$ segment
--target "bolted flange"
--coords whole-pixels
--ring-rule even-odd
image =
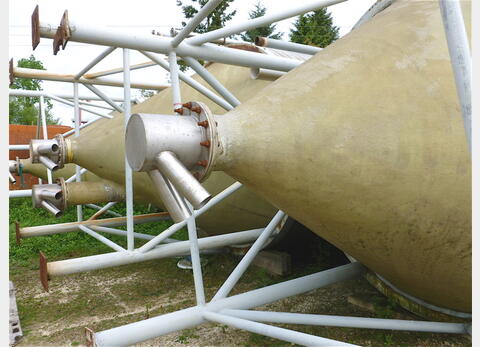
[[[66,147],[65,140],[61,134],[57,134],[53,139],[32,139],[30,142],[30,158],[32,163],[41,163],[51,170],[54,171],[60,168],[63,168],[66,161]]]
[[[33,207],[41,208],[45,209],[51,213],[56,217],[60,217],[63,213],[66,208],[66,199],[64,194],[65,190],[65,182],[63,178],[59,178],[55,184],[32,185],[32,201]]]

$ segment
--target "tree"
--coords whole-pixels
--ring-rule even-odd
[[[294,24],[294,28],[290,33],[290,41],[297,43],[315,46],[323,48],[327,46],[338,38],[339,28],[333,25],[331,14],[324,8],[319,10],[302,15],[297,18]]]
[[[37,107],[40,97],[9,97],[9,124],[18,124],[33,125],[37,123],[39,111]],[[15,78],[10,88],[12,89],[35,90],[42,90],[41,81],[36,79],[20,78]],[[38,60],[31,54],[29,58],[23,58],[17,61],[17,66],[25,68],[46,70],[45,69],[41,61]],[[59,120],[53,117],[51,111],[52,105],[48,99],[44,101],[45,108],[45,112],[47,124],[58,124]]]
[[[224,0],[195,28],[194,32],[199,33],[203,33],[215,30],[223,27],[227,21],[231,20],[236,13],[236,10],[227,13],[227,9],[234,0]],[[186,5],[181,0],[177,0],[177,6],[181,6],[184,15],[186,19],[193,18],[198,12],[209,0],[190,0],[192,4]],[[179,60],[178,64],[181,71],[186,71],[189,67],[183,60]],[[182,22],[182,27],[186,26],[187,22]],[[198,61],[203,64],[203,61]]]
[[[244,33],[240,34],[241,38],[245,41],[254,42],[256,37],[260,36],[265,37],[276,39],[281,39],[283,34],[280,32],[274,33],[276,29],[276,25],[271,25],[263,27],[257,28],[247,31]],[[250,19],[252,19],[264,16],[266,13],[266,7],[263,6],[259,0],[255,6],[255,7],[249,14]]]
[[[236,13],[236,10],[228,13],[227,9],[234,0],[224,0],[200,23],[194,31],[198,33],[203,33],[215,30],[223,27],[227,21],[231,20]],[[193,18],[198,12],[209,0],[191,0],[192,3],[189,5],[185,5],[181,0],[177,0],[177,6],[182,6],[182,11],[186,19]],[[182,22],[182,27],[186,26],[187,22]]]

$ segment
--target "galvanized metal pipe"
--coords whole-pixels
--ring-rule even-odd
[[[172,243],[160,245],[145,253],[138,252],[138,250],[119,253],[115,252],[84,257],[51,262],[47,264],[48,273],[51,277],[112,267],[168,257],[177,256],[188,254],[190,247],[190,241],[181,241]],[[257,238],[263,229],[250,230],[221,235],[202,238],[198,239],[198,246],[201,250],[205,249],[218,248],[236,244],[248,243]]]
[[[203,317],[208,320],[216,323],[225,324],[229,326],[278,339],[305,346],[323,346],[327,347],[336,346],[358,346],[351,344],[345,343],[329,339],[316,336],[265,324],[251,321],[213,312],[204,310]]]
[[[40,113],[42,125],[43,135],[43,139],[48,139],[47,125],[46,120],[45,105],[44,100],[44,96],[40,96],[39,103]],[[49,169],[47,169],[47,180],[48,184],[52,184],[52,171]],[[42,148],[40,146],[38,149],[40,153],[42,152]],[[51,151],[55,148],[51,147],[50,149]]]
[[[20,228],[19,231],[21,238],[26,238],[38,236],[43,236],[57,234],[61,233],[78,231],[78,226],[83,225],[88,227],[93,226],[99,226],[112,227],[121,226],[126,224],[126,217],[117,217],[113,218],[94,220],[88,220],[80,222],[72,222],[68,223],[54,224]],[[154,214],[134,215],[134,224],[141,224],[155,222],[169,219],[168,214],[164,213],[156,213]],[[23,191],[16,190],[9,193],[15,193],[20,196],[17,192],[23,193],[28,192],[29,195],[22,195],[25,196],[31,196],[31,190]]]
[[[165,238],[169,237],[182,228],[186,225],[186,219],[173,225],[154,238],[138,249],[138,251],[142,253],[146,252],[150,250],[165,239]],[[218,203],[233,193],[237,190],[242,187],[241,183],[236,182],[221,192],[211,199],[208,203],[198,210],[194,210],[193,213],[196,218]]]
[[[16,183],[16,179],[15,178],[12,174],[12,173],[9,172],[9,179],[12,184],[15,184]]]
[[[106,204],[101,208],[93,215],[87,220],[92,220],[96,219],[106,213],[110,212],[111,213],[115,213],[113,212],[108,210],[112,207],[114,206],[119,202],[115,201],[111,201]],[[116,213],[114,214],[117,214],[119,216],[121,215]]]
[[[85,87],[100,97],[104,101],[107,103],[117,111],[119,112],[123,112],[124,110],[114,102],[104,93],[95,87],[90,85],[84,84]]]
[[[122,67],[103,71],[96,72],[88,74],[85,75],[85,78],[95,78],[110,75],[119,73],[123,73],[123,65]],[[148,67],[154,66],[157,64],[155,63],[150,61],[148,62],[140,63],[138,64],[130,65],[130,71],[131,71]]]
[[[278,211],[276,214],[259,237],[244,256],[217,292],[211,300],[214,301],[227,297],[235,285],[250,265],[259,252],[271,236],[273,232],[277,226],[282,220],[285,215],[284,211]]]
[[[41,155],[38,157],[40,162],[41,163],[48,169],[52,171],[54,171],[58,169],[58,164],[55,163],[47,157]]]
[[[103,331],[95,333],[95,338],[97,346],[111,346],[130,345],[183,329],[191,328],[206,322],[202,312],[206,310],[214,312],[229,308],[242,309],[248,309],[271,303],[291,296],[300,294],[335,283],[353,278],[362,274],[366,270],[360,263],[352,263],[343,266],[258,289],[219,300],[214,302],[208,303],[203,307],[199,306],[189,308]]]
[[[116,87],[123,87],[123,81],[119,81],[111,78],[87,78],[83,77],[76,80],[73,75],[56,73],[48,71],[42,70],[23,68],[16,67],[13,71],[15,77],[22,78],[26,78],[64,82],[68,82],[72,83],[77,82],[90,85],[100,85]],[[132,88],[141,89],[163,90],[169,87],[168,85],[136,82],[131,83]]]
[[[439,0],[439,3],[445,31],[449,51],[456,84],[456,88],[462,112],[463,121],[469,150],[471,151],[471,115],[472,111],[471,100],[471,91],[472,67],[471,58],[468,40],[459,0]]]
[[[80,110],[78,96],[78,83],[74,81],[73,85],[74,89],[74,117],[75,123],[74,121],[75,126],[74,131],[75,129],[75,137],[78,137],[80,134]],[[81,205],[77,205],[76,210],[77,208],[77,221],[79,222],[83,220],[83,209]],[[76,170],[75,178],[76,182],[81,182],[81,167],[77,165],[75,165],[75,172]]]
[[[175,154],[169,151],[163,151],[156,156],[155,160],[158,168],[175,187],[179,192],[183,196],[192,204],[195,209],[198,209],[205,205],[211,198],[211,196],[200,183],[185,167],[178,159]]]
[[[77,174],[73,175],[67,179],[66,178],[65,183],[69,183],[75,181]],[[86,168],[81,168],[80,173],[79,171],[80,175],[82,175],[89,170],[85,169]]]
[[[179,70],[179,78],[187,84],[210,99],[217,104],[222,107],[226,110],[230,110],[234,108],[227,102],[208,89],[192,78]],[[156,55],[152,53],[142,51],[140,52],[166,70],[170,72],[168,64]]]
[[[135,249],[133,232],[134,234],[133,213],[133,186],[132,169],[130,166],[126,157],[126,151],[124,151],[125,180],[126,204],[127,230],[127,250],[132,251]],[[124,103],[123,108],[125,123],[124,136],[125,134],[127,125],[131,115],[130,92],[131,94],[130,75],[130,54],[129,50],[124,48],[123,51],[123,62],[124,70],[123,74],[124,86]]]
[[[323,49],[318,47],[291,42],[280,40],[264,37],[255,37],[255,45],[262,47],[268,47],[283,50],[301,53],[306,54],[313,55],[317,53]]]
[[[284,71],[289,71],[302,63],[297,60],[265,55],[256,53],[239,50],[235,50],[213,44],[205,44],[201,46],[196,46],[189,44],[185,40],[179,44],[175,50],[178,56],[190,56],[198,59],[248,67],[260,67]],[[121,32],[105,28],[79,25],[70,21],[70,28],[71,35],[69,39],[72,42],[80,42],[107,46],[111,46],[158,53],[167,54],[172,50],[171,39],[154,35],[147,35],[143,36],[127,32]],[[40,37],[53,38],[56,32],[58,26],[47,23],[41,22],[39,26]],[[148,89],[153,89],[155,88],[142,87]]]
[[[50,203],[44,200],[43,199],[40,203],[42,207],[51,213],[56,217],[58,217],[62,215],[62,211],[61,211]]]
[[[316,10],[339,3],[346,1],[347,0],[318,0],[305,3],[295,4],[298,6],[283,11],[267,15],[246,21],[228,25],[222,28],[189,38],[184,42],[193,45],[200,45],[204,43],[250,30],[270,25],[275,22]]]
[[[187,222],[190,250],[194,282],[196,298],[197,305],[205,305],[205,296],[201,266],[199,250],[199,246],[197,236],[197,230],[195,220],[195,216],[193,215],[188,218]]]
[[[9,198],[16,198],[27,197],[31,197],[32,193],[32,190],[30,189],[26,189],[28,190],[10,190],[9,193]]]
[[[226,88],[204,67],[195,59],[190,57],[183,57],[183,60],[200,76],[229,103],[230,103],[232,107],[237,107],[240,103],[240,101]]]
[[[79,229],[83,231],[101,242],[115,250],[119,252],[127,252],[125,251],[127,250],[120,246],[103,236],[99,234],[87,227],[83,225],[79,225]]]
[[[408,320],[369,318],[311,314],[276,312],[241,310],[232,310],[230,309],[221,311],[223,314],[240,318],[261,322],[288,324],[300,324],[356,328],[373,329],[398,330],[441,333],[451,333],[466,334],[466,325],[459,323],[431,322]]]
[[[75,97],[71,94],[55,93],[50,93],[46,91],[30,90],[13,89],[9,89],[9,96],[15,96],[36,97],[43,96],[48,98],[53,95],[60,98],[65,99],[72,99]],[[79,100],[104,100],[94,95],[90,96],[86,95],[79,95]],[[115,101],[123,101],[123,99],[116,97],[111,97],[109,98]]]
[[[174,186],[168,184],[168,180],[164,177],[160,171],[156,170],[152,170],[148,172],[148,173],[156,188],[158,193],[159,194],[166,209],[169,213],[173,221],[176,223],[183,221],[190,216],[190,212],[183,198],[178,194],[176,194],[176,190]]]
[[[95,204],[85,204],[85,206],[96,210],[99,211],[103,208]],[[108,210],[104,213],[117,217],[122,217],[122,215],[113,211]],[[90,220],[90,219],[91,218],[87,219]]]
[[[9,150],[29,150],[29,146],[28,144],[26,145],[9,145]]]
[[[87,72],[96,65],[102,60],[116,49],[116,47],[109,47],[93,60],[84,68],[77,74],[73,78],[77,80],[80,78]]]
[[[47,93],[46,97],[48,97],[51,99],[70,106],[75,107],[74,103],[70,102],[70,101],[63,99],[53,95],[48,95]],[[84,107],[78,107],[82,110],[93,114],[104,118],[112,118],[112,116],[103,114],[94,110],[89,109]]]
[[[286,74],[285,73],[285,72],[266,69],[252,68],[251,69],[251,75],[252,79],[258,79],[263,80],[274,81],[279,78]]]
[[[176,47],[207,17],[223,0],[209,0],[195,15],[194,17],[190,19],[184,28],[172,39],[171,43],[172,47]]]
[[[172,96],[173,110],[181,109],[182,105],[180,92],[179,77],[179,70],[177,62],[177,57],[175,52],[171,51],[168,55],[169,66],[171,85]]]

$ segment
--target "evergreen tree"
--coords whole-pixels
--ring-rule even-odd
[[[37,124],[37,119],[39,112],[38,107],[39,97],[17,97],[11,96],[9,99],[9,124],[19,124],[32,125]],[[12,89],[35,90],[42,90],[41,85],[41,81],[36,79],[20,78],[15,78],[12,85],[9,87]],[[31,57],[19,59],[16,66],[25,68],[45,70],[43,64],[32,55],[29,56]],[[53,117],[51,113],[52,104],[47,98],[44,103],[45,107],[45,112],[47,124],[58,124],[59,120]]]
[[[231,12],[227,12],[227,10],[230,5],[234,0],[224,0],[217,6],[215,10],[210,13],[197,27],[194,31],[198,33],[203,33],[215,30],[223,27],[227,21],[231,20],[236,13],[235,10]],[[192,4],[186,5],[181,0],[177,0],[177,6],[182,6],[182,11],[186,19],[193,18],[198,12],[209,0],[190,0]],[[182,22],[182,27],[186,26],[187,22]]]
[[[276,25],[269,25],[269,26],[257,28],[247,31],[241,34],[241,38],[246,41],[254,42],[256,37],[266,37],[276,39],[281,39],[283,34],[280,32],[274,33],[276,29]],[[249,14],[250,19],[252,19],[264,16],[266,13],[266,7],[263,6],[259,0],[255,6],[255,7]]]
[[[323,48],[327,46],[338,38],[339,28],[333,25],[331,14],[324,8],[319,10],[302,15],[297,18],[294,24],[294,28],[290,33],[290,41],[297,43],[315,46]]]

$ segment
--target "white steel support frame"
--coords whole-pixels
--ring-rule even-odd
[[[74,103],[74,113],[75,137],[78,137],[80,134],[80,112],[78,94],[78,84],[76,81],[73,85]],[[77,205],[77,221],[79,222],[83,220],[83,209],[82,205]],[[75,166],[76,171],[75,178],[76,182],[81,182],[81,176],[82,176],[81,172],[82,168],[80,166],[76,165]]]
[[[133,204],[132,171],[125,157],[125,180],[127,200],[127,231],[96,225],[89,226],[79,225],[78,228],[114,249],[116,252],[48,263],[49,276],[57,276],[185,254],[191,254],[197,306],[96,333],[89,335],[97,346],[128,345],[211,321],[299,344],[321,346],[354,346],[349,344],[273,326],[263,323],[305,324],[365,328],[455,333],[467,333],[471,327],[467,324],[411,321],[274,312],[251,311],[256,307],[361,275],[367,270],[357,262],[230,297],[227,296],[261,249],[274,234],[275,229],[286,215],[280,210],[265,228],[197,239],[196,218],[243,186],[238,181],[215,196],[202,207],[195,211],[190,205],[191,215],[155,236],[133,232]],[[296,8],[232,25],[207,33],[191,36],[191,32],[222,0],[210,0],[182,30],[172,39],[155,36],[144,37],[95,28],[88,28],[76,25],[69,39],[73,41],[110,46],[74,77],[79,80],[90,69],[117,47],[123,48],[124,104],[123,110],[95,87],[86,86],[119,112],[124,112],[126,125],[130,116],[130,74],[129,49],[139,50],[153,62],[140,64],[139,68],[157,64],[170,72],[172,81],[172,98],[175,111],[181,104],[179,78],[228,111],[241,103],[220,82],[196,60],[200,59],[254,68],[288,72],[302,62],[243,51],[234,51],[208,43],[217,41],[230,35],[270,24],[277,21],[341,2],[347,0],[317,0],[302,4]],[[200,259],[200,251],[256,240],[210,302],[206,302]],[[186,61],[221,97],[178,70],[177,55]],[[75,135],[78,136],[80,128],[78,117],[79,109],[78,82],[74,82]],[[103,236],[99,232],[127,236],[127,250]],[[39,27],[41,37],[54,38],[56,27],[42,22]],[[168,238],[186,225],[188,230],[189,241],[178,241]],[[134,238],[149,241],[135,250]],[[300,48],[273,42],[293,51]],[[168,63],[161,57],[154,53],[168,54]],[[79,181],[81,171],[78,167],[75,177]],[[119,72],[115,69],[103,73],[108,74]]]
[[[126,200],[127,233],[127,247],[128,251],[134,251],[134,234],[133,211],[133,188],[132,169],[129,164],[126,155],[126,150],[124,158],[125,162],[125,178]],[[131,115],[130,91],[130,54],[129,50],[124,48],[123,51],[123,62],[124,70],[123,74],[124,80],[124,102],[123,109],[125,121],[125,131]]]
[[[472,140],[471,139],[471,125],[472,107],[471,103],[472,67],[468,38],[466,31],[465,25],[459,0],[439,0],[440,9],[443,21],[452,67],[454,73],[457,93],[461,109],[468,147],[471,153]]]
[[[46,118],[45,106],[44,97],[40,95],[39,104],[39,109],[41,118],[43,135],[43,139],[48,139],[48,132]],[[52,184],[52,172],[48,167],[47,170],[47,180],[48,184]]]

